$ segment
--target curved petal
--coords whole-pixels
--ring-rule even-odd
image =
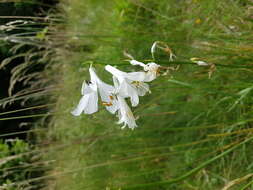
[[[146,77],[144,81],[145,82],[150,82],[155,79],[157,78],[158,74],[158,72],[160,65],[157,64],[153,62],[149,63],[147,65],[147,70],[148,72],[146,73]]]
[[[123,123],[122,129],[126,127],[128,125],[129,128],[134,129],[136,127],[137,127],[134,116],[131,110],[127,104],[124,98],[123,98],[119,96],[117,96],[119,103],[119,120],[118,124],[122,124]]]
[[[152,44],[151,51],[152,56],[155,52],[156,47],[157,43],[157,41],[156,41]]]
[[[107,103],[106,108],[110,113],[114,114],[118,109],[118,103],[115,96],[112,95],[111,91],[114,91],[114,89],[111,85],[112,88],[108,88],[109,84],[108,86],[101,86],[98,88],[100,96],[101,96],[102,101]]]
[[[147,66],[143,63],[136,60],[131,60],[130,63],[132,65],[138,65],[144,68]]]
[[[150,92],[149,85],[145,83],[141,82],[137,87],[136,85],[137,92],[139,96],[143,96],[148,92]]]
[[[106,71],[110,72],[110,73],[118,78],[119,77],[123,77],[126,73],[122,71],[121,71],[114,67],[110,65],[106,65],[105,68]]]
[[[138,93],[137,92],[136,88],[135,88],[131,85],[125,80],[120,84],[118,93],[121,97],[125,98],[130,97],[131,103],[133,107],[134,105],[134,107],[138,105],[139,101]]]
[[[126,78],[133,81],[144,81],[146,77],[146,73],[144,72],[129,72],[131,73],[127,73],[125,76],[125,78]]]
[[[98,79],[98,78],[92,66],[90,66],[89,70],[91,82],[96,83]]]
[[[89,100],[89,95],[84,95],[79,102],[79,103],[75,109],[70,113],[75,116],[79,116],[83,111],[87,105]]]
[[[157,77],[156,73],[148,72],[147,72],[144,80],[142,81],[145,82],[150,82],[157,78]]]
[[[130,97],[131,104],[134,108],[135,107],[139,104],[139,97],[137,91],[133,93],[132,93]]]
[[[88,102],[84,109],[84,113],[87,114],[92,114],[98,111],[98,96],[96,92],[86,95],[88,96]]]
[[[82,95],[88,94],[94,92],[94,91],[91,87],[91,85],[94,85],[92,83],[88,81],[84,81],[82,85],[81,92]],[[86,84],[89,83],[91,84]]]
[[[117,101],[112,102],[112,105],[108,106],[106,106],[106,108],[110,113],[115,114],[118,109],[119,109]]]
[[[119,90],[119,83],[118,79],[114,76],[113,77],[113,81],[116,92],[117,90],[118,88]]]

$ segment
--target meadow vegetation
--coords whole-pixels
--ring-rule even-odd
[[[74,190],[121,190],[125,189],[166,190],[248,190],[253,188],[252,112],[253,100],[252,96],[253,48],[252,44],[253,34],[253,5],[252,1],[231,0],[227,1],[211,0],[119,0],[115,1],[103,0],[60,0],[57,16],[61,21],[51,26],[49,36],[53,61],[44,73],[54,85],[55,92],[48,101],[56,104],[50,110],[51,117],[48,129],[38,133],[44,160],[50,163],[51,168],[42,177],[31,178],[30,182],[43,180],[48,185],[45,189]],[[153,61],[163,66],[172,68],[168,74],[161,76],[151,83],[152,93],[141,98],[140,105],[133,109],[138,127],[134,130],[122,129],[116,122],[115,117],[105,110],[101,105],[98,113],[76,117],[70,114],[81,97],[80,91],[83,80],[89,79],[88,68],[91,63],[101,78],[112,85],[111,75],[103,69],[107,63],[126,71],[137,71],[143,69],[129,64],[124,55],[124,51],[129,53],[136,59],[145,63]],[[154,41],[161,41],[167,45],[177,57],[170,62],[168,51],[158,50],[153,60],[150,49]],[[197,59],[204,61],[210,66],[200,66],[193,61]]]
[[[49,130],[50,137],[65,147],[56,151],[53,146],[49,158],[58,160],[53,173],[56,179],[50,183],[51,188],[59,189],[194,189],[249,189],[252,182],[252,152],[251,148],[252,130],[252,69],[253,51],[251,41],[252,37],[252,1],[201,1],[189,0],[181,1],[169,0],[153,1],[147,0],[137,1],[133,0],[109,1],[71,1],[65,0],[60,3],[66,20],[65,26],[66,46],[58,49],[61,62],[58,69],[61,69],[59,84],[62,88],[57,101],[56,111],[62,113],[54,117],[53,123]],[[141,99],[141,104],[133,111],[137,118],[138,129],[132,130],[121,130],[113,116],[101,107],[97,114],[74,117],[69,113],[79,101],[81,85],[84,79],[89,79],[87,67],[92,63],[103,80],[112,83],[110,75],[103,69],[106,64],[116,65],[120,69],[128,71],[134,71],[142,69],[130,66],[123,54],[125,50],[136,59],[145,62],[152,60],[150,49],[153,41],[161,41],[166,43],[177,56],[175,60],[171,62],[166,51],[156,52],[155,59],[156,63],[176,69],[165,76],[161,76],[151,84],[152,94]],[[190,60],[194,57],[212,64],[210,67],[201,67]]]

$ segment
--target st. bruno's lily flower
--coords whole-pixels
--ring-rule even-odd
[[[153,62],[145,64],[141,62],[135,60],[131,60],[130,63],[130,64],[134,65],[138,65],[142,67],[143,67],[144,71],[146,71],[145,82],[149,82],[155,79],[156,79],[159,74],[159,70],[161,67],[161,66]]]
[[[102,103],[106,108],[109,112],[114,113],[116,112],[118,108],[118,104],[115,95],[113,95],[114,90],[115,91],[114,87],[105,83],[99,79],[94,70],[91,66],[89,69],[90,77],[90,81],[86,81],[83,83],[81,93],[83,96],[79,102],[79,103],[75,109],[71,112],[74,116],[78,116],[82,113],[87,114],[92,114],[98,111],[98,91],[101,97]]]
[[[86,114],[90,114],[94,113],[98,111],[98,101],[97,86],[95,82],[91,80],[92,81],[84,81],[82,87],[81,94],[83,95],[76,108],[71,112],[74,116],[78,116],[82,113]]]
[[[124,98],[130,97],[130,99],[132,106],[137,106],[139,102],[139,96],[143,96],[148,92],[150,92],[148,84],[144,83],[146,79],[146,73],[144,72],[132,72],[128,73],[121,71],[116,68],[106,64],[105,69],[113,75],[114,84],[115,88],[115,93],[123,97]]]
[[[118,115],[119,119],[118,124],[123,124],[121,123],[125,124],[120,128],[124,129],[127,125],[130,129],[133,129],[137,127],[135,120],[135,118],[131,110],[127,104],[124,98],[120,96],[117,96],[118,101],[119,105]]]
[[[92,67],[90,67],[89,71],[92,79],[94,80],[97,86],[98,90],[100,96],[102,101],[102,105],[104,105],[108,111],[112,113],[113,114],[117,111],[118,107],[118,103],[117,102],[115,94],[114,96],[115,89],[114,87],[108,84],[107,84],[100,79],[97,75]]]

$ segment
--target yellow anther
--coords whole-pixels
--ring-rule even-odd
[[[102,100],[102,105],[105,106],[112,106],[113,105],[110,101],[109,103],[107,102],[103,102]]]

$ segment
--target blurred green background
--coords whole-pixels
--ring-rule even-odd
[[[4,33],[12,41],[3,46],[3,68],[8,67],[13,61],[6,61],[5,57],[9,57],[22,54],[22,60],[17,64],[22,66],[10,73],[10,83],[6,85],[13,94],[30,92],[21,97],[28,101],[16,103],[30,109],[22,117],[29,116],[31,124],[28,130],[36,131],[23,138],[31,147],[26,153],[40,155],[37,161],[31,161],[31,167],[42,162],[34,171],[42,171],[39,175],[9,181],[0,187],[8,189],[37,188],[66,190],[73,189],[102,190],[122,189],[165,190],[214,190],[218,189],[227,190],[249,190],[253,188],[252,173],[252,131],[252,105],[253,101],[252,94],[253,51],[252,40],[253,3],[249,0],[240,1],[236,0],[221,1],[215,0],[162,0],[158,1],[144,0],[61,0],[58,4],[42,11],[41,15],[36,12],[35,17],[44,17],[22,26],[32,32],[18,38],[8,31]],[[140,98],[140,104],[132,110],[137,119],[138,128],[134,130],[127,129],[121,130],[120,125],[116,124],[117,118],[109,113],[101,105],[99,112],[92,115],[71,116],[70,112],[77,104],[81,96],[80,91],[83,80],[89,79],[88,68],[91,63],[104,81],[112,84],[111,75],[104,70],[105,64],[116,65],[120,69],[128,72],[141,70],[143,68],[132,66],[125,61],[124,50],[138,60],[145,62],[153,61],[165,67],[175,68],[166,75],[162,75],[150,84],[152,93]],[[154,61],[151,56],[150,49],[154,41],[163,41],[174,53],[177,57],[170,62],[168,51],[160,50],[156,51]],[[197,58],[208,63],[206,67],[197,65],[191,58]],[[23,46],[17,52],[9,51],[10,46],[17,48]],[[22,86],[15,93],[12,83]],[[32,7],[37,4],[23,3],[19,5]],[[14,34],[24,34],[19,30]],[[44,93],[37,93],[39,89]],[[6,26],[6,22],[1,23]]]

